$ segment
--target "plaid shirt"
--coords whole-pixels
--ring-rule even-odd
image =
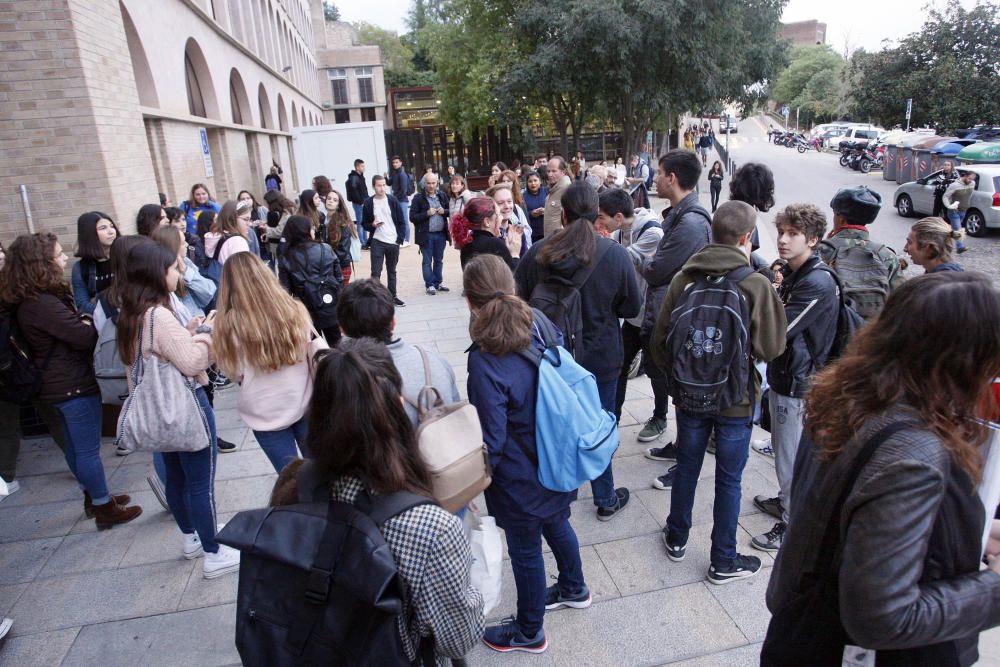
[[[480,593],[470,585],[471,551],[459,519],[436,505],[421,505],[400,514],[385,523],[382,532],[394,558],[407,592],[399,622],[399,632],[409,658],[416,661],[420,637],[433,636],[439,664],[449,664],[448,658],[461,658],[481,639],[484,627],[483,599]],[[363,485],[355,477],[341,477],[331,484],[332,498],[352,504]]]

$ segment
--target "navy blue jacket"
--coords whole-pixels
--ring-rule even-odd
[[[402,210],[398,200],[392,195],[387,194],[392,217],[394,225],[397,231],[397,244],[403,244],[405,226],[405,221]],[[362,223],[366,231],[370,234],[375,234],[374,219],[374,206],[373,201],[374,195],[365,200],[362,211]]]
[[[539,481],[537,469],[523,449],[537,452],[535,437],[535,413],[538,382],[538,367],[516,352],[497,357],[474,346],[469,353],[467,387],[469,400],[477,409],[494,477],[485,494],[488,510],[502,529],[514,525],[528,525],[562,514],[568,515],[570,505],[576,498],[578,492],[554,492],[543,487]],[[544,348],[537,335],[533,343],[540,350]]]
[[[414,240],[417,246],[424,246],[428,240],[430,216],[428,212],[432,206],[425,191],[418,193],[413,197],[409,211],[410,220],[413,224],[415,233]],[[442,231],[450,244],[451,240],[449,228],[449,199],[446,193],[439,190],[436,194],[436,200],[433,208],[441,207],[446,212],[442,215],[444,224]]]
[[[926,273],[943,272],[964,272],[964,268],[960,265],[954,262],[948,262],[941,264]]]
[[[411,181],[411,177],[406,171],[404,166],[397,170],[390,170],[389,177],[389,183],[391,190],[391,194],[401,202],[407,201]]]

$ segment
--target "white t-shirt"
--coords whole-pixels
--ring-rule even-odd
[[[375,230],[374,238],[385,243],[395,244],[398,236],[396,228],[393,221],[391,209],[387,197],[373,197],[373,210],[375,223],[382,221],[384,224],[377,226]]]

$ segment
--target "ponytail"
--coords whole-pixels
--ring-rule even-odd
[[[530,306],[514,294],[514,279],[506,263],[495,255],[484,254],[476,257],[466,265],[463,275],[463,285],[467,299],[476,313],[470,332],[472,338],[484,351],[498,356],[518,352],[527,348],[531,343],[533,320],[533,312]]]

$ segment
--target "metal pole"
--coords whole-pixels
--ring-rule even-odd
[[[796,107],[796,132],[799,132],[799,119],[800,107]]]
[[[25,219],[29,234],[34,234],[35,230],[26,186],[22,184],[23,185],[19,185],[19,191],[24,212]]]

